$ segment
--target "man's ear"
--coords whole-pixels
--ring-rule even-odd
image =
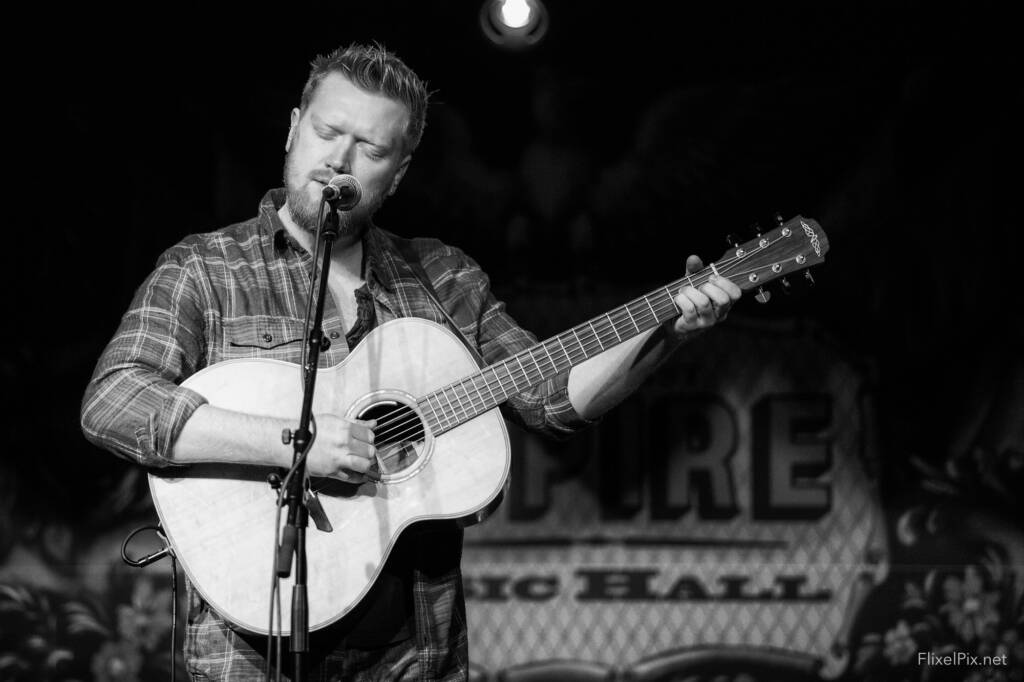
[[[298,123],[301,117],[301,111],[297,108],[292,108],[290,115],[290,125],[285,147],[285,151],[288,152],[293,142],[296,132]]]
[[[389,189],[387,193],[387,197],[395,194],[411,160],[411,154],[405,156],[401,162],[399,168],[396,172]]]

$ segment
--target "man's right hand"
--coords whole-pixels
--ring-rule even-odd
[[[379,471],[376,465],[376,451],[374,445],[373,421],[351,420],[324,413],[315,416],[316,435],[306,463],[307,470],[311,476],[328,477],[346,482],[359,484],[369,480],[379,480]]]
[[[294,420],[251,415],[204,404],[199,407],[186,422],[173,446],[172,459],[177,464],[216,462],[290,468],[294,453],[291,445],[281,445],[281,430],[294,427]],[[311,476],[328,477],[358,485],[368,480],[379,480],[372,421],[350,420],[325,413],[316,415],[315,427],[317,433],[307,460],[307,470]]]

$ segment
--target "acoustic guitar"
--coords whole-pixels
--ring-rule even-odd
[[[375,435],[380,481],[355,485],[327,479],[312,480],[331,531],[308,528],[306,549],[310,631],[323,628],[351,611],[372,586],[399,534],[410,525],[423,520],[450,519],[466,525],[482,521],[500,502],[510,472],[510,440],[498,408],[505,400],[680,314],[672,297],[687,283],[698,287],[717,272],[748,290],[823,261],[829,241],[817,222],[798,216],[746,243],[733,247],[699,273],[688,275],[481,370],[463,343],[448,329],[430,321],[413,318],[396,319],[373,329],[340,365],[318,371],[313,412],[376,420]],[[273,563],[277,493],[266,483],[270,468],[201,463],[185,468],[154,470],[149,476],[150,489],[166,536],[194,587],[222,616],[248,632],[266,634]],[[191,376],[182,384],[204,395],[211,405],[261,416],[297,417],[303,397],[299,365],[268,359],[238,359],[217,363]],[[283,632],[290,633],[290,611],[282,612]],[[287,578],[280,588],[288,595],[292,580]]]

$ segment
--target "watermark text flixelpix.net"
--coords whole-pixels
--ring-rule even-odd
[[[986,655],[982,656],[961,652],[940,655],[932,652],[918,652],[917,661],[919,665],[940,666],[999,666],[1008,664],[1007,655],[1003,654],[994,656]]]

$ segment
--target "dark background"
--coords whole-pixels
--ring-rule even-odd
[[[491,274],[500,295],[542,306],[545,297],[621,293],[622,299],[677,277],[688,252],[717,260],[731,231],[749,237],[748,225],[778,212],[817,218],[829,235],[832,250],[816,273],[817,288],[761,306],[744,299],[734,315],[806,319],[871,366],[882,437],[881,477],[887,504],[896,505],[927,476],[960,467],[959,494],[1012,520],[1021,510],[1013,487],[1022,480],[1022,314],[1015,282],[1021,245],[1014,208],[1020,90],[1010,17],[995,4],[946,5],[910,4],[596,2],[550,1],[550,31],[540,46],[514,53],[487,43],[478,25],[479,2],[341,3],[315,10],[160,6],[160,13],[37,12],[29,24],[7,26],[28,42],[8,60],[16,187],[7,233],[8,307],[4,375],[7,446],[0,471],[7,547],[26,518],[102,525],[110,520],[110,494],[129,465],[84,443],[77,424],[78,403],[93,366],[133,293],[161,251],[189,232],[208,231],[252,216],[265,189],[279,185],[289,110],[297,103],[310,58],[351,41],[382,41],[427,80],[435,92],[426,134],[401,190],[379,215],[379,224],[407,236],[432,235],[468,250]],[[530,327],[530,308],[512,309]]]
[[[11,295],[19,325],[42,334],[16,334],[3,371],[20,389],[8,393],[13,445],[40,428],[71,456],[44,471],[57,494],[43,504],[79,506],[81,478],[117,465],[80,439],[75,412],[93,364],[156,255],[187,233],[211,230],[252,216],[265,189],[279,185],[288,117],[314,56],[351,41],[382,41],[422,75],[435,92],[427,132],[402,188],[377,222],[404,235],[434,235],[467,250],[491,273],[498,291],[510,297],[526,288],[587,293],[612,288],[628,296],[677,277],[687,252],[718,259],[731,231],[748,238],[751,222],[800,213],[820,220],[833,244],[813,292],[759,306],[744,300],[736,314],[810,318],[877,366],[883,422],[892,449],[940,459],[949,454],[951,432],[1020,356],[1023,328],[1014,283],[1021,242],[1010,217],[1019,72],[1012,67],[1006,15],[983,3],[940,10],[926,5],[626,3],[551,2],[549,34],[532,50],[512,53],[489,44],[479,28],[477,3],[347,3],[313,17],[301,11],[218,13],[198,8],[153,16],[124,14],[36,17],[34,46],[19,56],[18,120],[10,132],[16,147],[25,145],[15,209],[29,209],[7,232],[18,280]],[[35,469],[34,457],[5,464]]]

